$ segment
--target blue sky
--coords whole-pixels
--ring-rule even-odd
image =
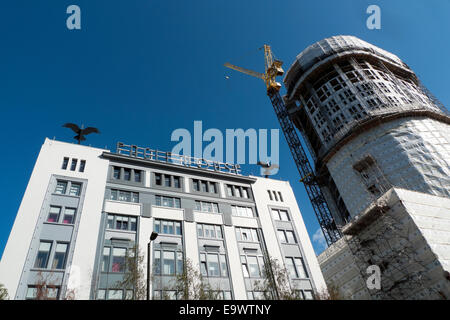
[[[218,128],[224,132],[228,128],[278,128],[278,122],[266,95],[263,83],[256,79],[225,69],[222,64],[226,61],[263,72],[263,55],[258,49],[266,42],[271,45],[277,57],[285,62],[286,69],[290,66],[296,55],[309,45],[326,37],[342,34],[354,35],[396,54],[416,72],[426,86],[448,107],[450,100],[449,80],[446,76],[450,73],[450,44],[448,37],[450,30],[450,0],[385,1],[345,0],[336,1],[214,0],[151,0],[103,1],[97,0],[43,1],[3,0],[0,4],[1,49],[0,54],[0,94],[2,147],[0,188],[3,199],[0,217],[0,255],[4,248],[39,151],[45,137],[71,142],[72,132],[60,127],[66,121],[98,127],[103,134],[87,136],[91,146],[113,148],[118,141],[171,151],[175,143],[170,141],[171,132],[179,127],[193,130],[193,120],[203,120],[203,129]],[[291,181],[311,239],[317,230],[318,225],[283,136],[280,135],[280,172],[275,178]],[[381,30],[367,30],[365,9],[371,4],[378,4],[382,11]],[[81,7],[81,30],[71,31],[66,28],[66,8],[73,3]],[[247,165],[244,172],[258,174],[257,167]],[[314,241],[316,252],[322,251],[320,241]]]

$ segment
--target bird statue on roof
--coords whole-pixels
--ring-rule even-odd
[[[278,164],[271,164],[270,162],[266,162],[258,161],[257,164],[258,165],[260,166],[262,171],[263,171],[262,174],[264,174],[265,178],[268,178],[268,176],[273,174],[272,171],[275,170],[277,171],[274,173],[278,172],[279,166]]]
[[[73,130],[77,135],[73,137],[78,141],[78,144],[81,144],[81,141],[85,141],[86,140],[85,136],[91,133],[97,133],[99,134],[100,132],[97,128],[93,127],[89,127],[85,128],[84,129],[82,124],[81,129],[78,125],[71,123],[67,123],[62,126],[62,127],[69,128]]]

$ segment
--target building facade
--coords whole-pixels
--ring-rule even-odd
[[[287,94],[284,98],[292,119],[303,135],[314,159],[318,179],[331,211],[343,235],[341,239],[322,254],[319,259],[326,281],[339,287],[351,298],[401,299],[450,298],[449,264],[450,242],[450,119],[448,111],[426,89],[412,70],[397,56],[352,36],[335,36],[315,43],[298,55],[284,78]],[[365,282],[368,276],[365,270],[374,265],[381,269],[381,289],[368,289]]]
[[[181,273],[188,258],[220,299],[260,299],[264,295],[255,288],[255,282],[262,279],[264,265],[269,257],[276,259],[288,270],[290,284],[305,299],[313,299],[315,292],[324,290],[325,284],[293,192],[288,182],[242,175],[239,166],[206,161],[119,143],[116,152],[45,139],[20,206],[0,264],[0,283],[4,284],[12,299],[37,299],[43,284],[47,284],[46,297],[58,299],[133,299],[137,296],[132,287],[119,287],[127,275],[125,259],[131,254],[142,253],[143,269],[147,268],[147,250],[152,232],[158,233],[157,239],[150,242],[151,299],[175,299],[181,297],[173,286],[174,278]]]

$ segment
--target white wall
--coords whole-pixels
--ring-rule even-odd
[[[307,231],[293,191],[288,181],[283,181],[256,177],[257,181],[252,186],[252,188],[260,220],[268,251],[270,256],[276,259],[280,262],[284,261],[277,237],[277,233],[273,224],[270,211],[268,206],[284,207],[289,208],[292,215],[293,223],[297,231],[299,237],[298,241],[303,250],[305,263],[309,266],[312,281],[317,291],[321,291],[326,288],[325,282],[316,256]],[[280,191],[283,197],[283,202],[279,201],[270,201],[267,190]]]
[[[72,264],[79,267],[80,274],[74,272],[73,277],[80,277],[80,281],[72,278],[68,281],[74,285],[78,283],[85,283],[90,285],[78,287],[76,291],[77,299],[88,299],[91,279],[95,256],[95,250],[87,250],[97,243],[108,165],[108,161],[98,158],[104,150],[51,140],[47,138],[43,144],[18,211],[17,215],[0,263],[0,283],[5,284],[11,298],[15,296],[25,261],[48,185],[52,174],[88,180],[75,249]],[[78,159],[77,171],[62,170],[61,167],[64,157],[74,158]],[[83,173],[78,172],[79,160],[86,160],[86,167]]]

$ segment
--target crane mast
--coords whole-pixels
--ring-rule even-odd
[[[271,49],[269,45],[264,45],[265,69],[264,74],[236,66],[226,63],[225,67],[262,79],[266,83],[267,92],[279,122],[284,135],[301,177],[307,193],[326,241],[329,246],[341,237],[341,234],[330,211],[325,198],[318,183],[311,165],[293,124],[290,118],[284,102],[280,95],[281,84],[275,80],[277,76],[281,76],[284,72],[282,68],[283,61],[274,59]]]

